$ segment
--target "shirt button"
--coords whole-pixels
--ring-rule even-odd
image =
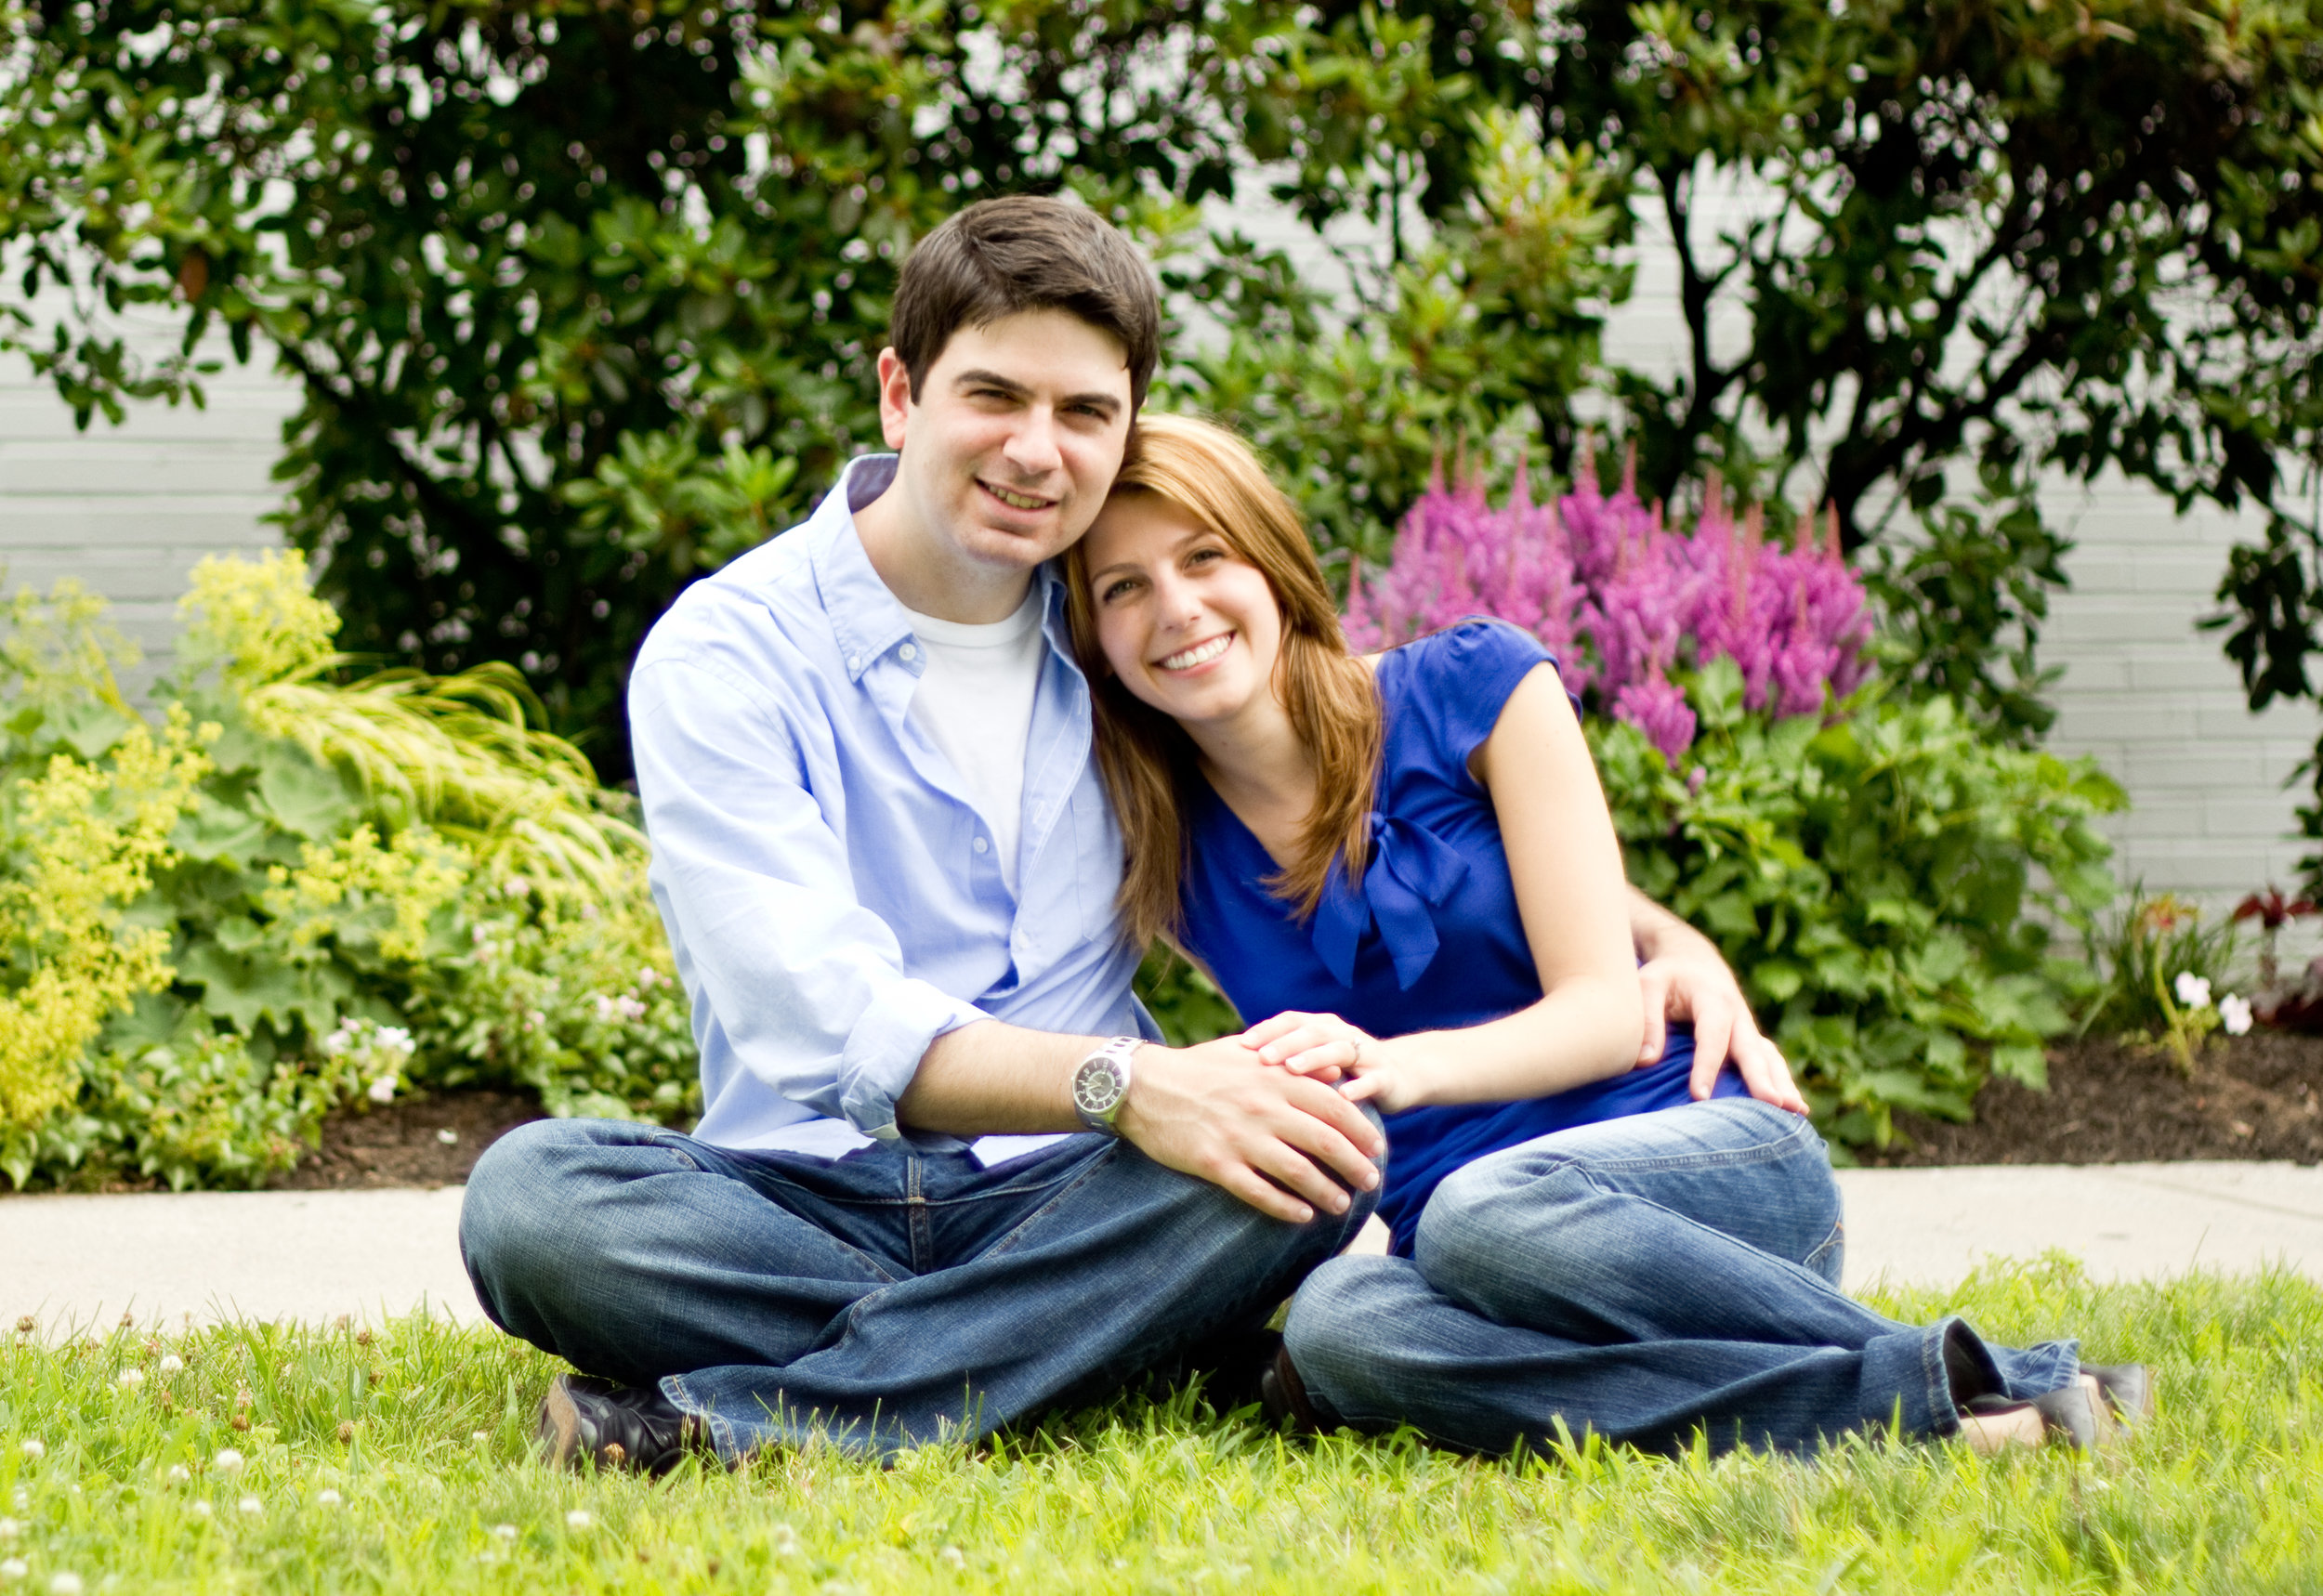
[[[851,672],[859,670],[860,665],[860,657],[857,655],[850,655],[847,661],[847,667]]]
[[[975,852],[980,855],[987,853],[990,845],[986,838],[979,836],[975,838],[972,845]]]
[[[899,651],[900,659],[907,662],[913,661],[917,656],[917,650],[914,645],[907,643],[900,647]]]

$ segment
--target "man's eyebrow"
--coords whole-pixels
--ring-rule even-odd
[[[1017,397],[1027,397],[1031,391],[1019,382],[989,370],[972,369],[958,373],[954,380],[954,388],[983,387],[996,388]],[[1064,405],[1081,405],[1102,409],[1109,415],[1119,413],[1123,407],[1121,399],[1109,393],[1096,392],[1087,394],[1070,396],[1060,402]]]

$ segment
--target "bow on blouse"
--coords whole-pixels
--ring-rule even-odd
[[[1324,965],[1343,986],[1354,987],[1357,952],[1364,933],[1376,923],[1395,968],[1400,988],[1408,990],[1426,969],[1438,950],[1439,941],[1431,909],[1443,907],[1469,872],[1467,863],[1454,849],[1423,827],[1372,811],[1368,816],[1369,858],[1359,890],[1351,886],[1343,870],[1332,872],[1315,916],[1312,942]]]

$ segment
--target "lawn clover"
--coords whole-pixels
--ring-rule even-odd
[[[37,1460],[45,1457],[46,1450],[45,1444],[37,1439],[27,1439],[21,1443],[20,1449],[22,1456],[29,1459]]]
[[[328,1507],[340,1505],[343,1500],[341,1494],[335,1489],[327,1487],[317,1494],[314,1499],[317,1505]]]
[[[51,1596],[81,1596],[85,1587],[79,1576],[68,1571],[60,1571],[50,1577],[48,1587]]]
[[[23,1526],[20,1522],[12,1518],[0,1518],[0,1541],[13,1540],[20,1534]]]
[[[255,1515],[263,1512],[263,1501],[256,1496],[244,1496],[238,1501],[238,1510],[244,1514]]]
[[[190,1505],[190,1510],[197,1517],[205,1519],[211,1516],[214,1511],[211,1503],[205,1499],[196,1499]]]
[[[2248,1034],[2252,1025],[2252,1008],[2249,1000],[2236,994],[2229,993],[2218,1001],[2217,1006],[2224,1029],[2230,1035],[2238,1036]]]
[[[588,1529],[593,1524],[592,1515],[584,1510],[575,1509],[568,1511],[564,1518],[569,1528],[576,1530]]]
[[[480,1445],[486,1443],[489,1438],[489,1432],[480,1429],[472,1432],[470,1439],[472,1443]]]
[[[29,1572],[29,1566],[23,1559],[15,1557],[0,1560],[0,1581],[11,1582],[24,1578]]]
[[[190,1482],[191,1473],[184,1464],[172,1465],[165,1477],[173,1484],[186,1484]]]
[[[492,1527],[491,1534],[499,1538],[511,1540],[517,1537],[519,1530],[512,1524],[502,1523]]]
[[[229,1447],[218,1451],[213,1459],[213,1468],[221,1473],[231,1474],[240,1471],[245,1461],[240,1450]]]
[[[116,1385],[126,1391],[134,1391],[145,1382],[146,1377],[142,1369],[129,1368],[122,1371],[116,1378]]]
[[[2172,984],[2179,1001],[2188,1007],[2198,1008],[2209,1006],[2211,1001],[2211,984],[2208,979],[2189,972],[2180,972]]]
[[[174,1353],[164,1355],[157,1366],[158,1372],[165,1377],[173,1375],[185,1367],[184,1360]]]

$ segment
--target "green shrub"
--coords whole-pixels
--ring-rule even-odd
[[[331,651],[338,618],[308,592],[302,561],[203,561],[186,604],[180,673],[156,687],[165,723],[158,732],[128,709],[113,686],[100,607],[72,588],[14,607],[0,759],[0,906],[11,949],[0,995],[0,1167],[17,1185],[145,1175],[179,1186],[254,1184],[294,1163],[335,1106],[391,1099],[411,1087],[479,1083],[536,1090],[550,1111],[674,1118],[692,1108],[692,1040],[644,875],[645,847],[623,796],[601,790],[577,750],[534,728],[520,681],[500,665],[441,679],[403,671],[343,681],[351,662]]]
[[[1909,701],[1870,686],[1823,717],[1767,721],[1742,709],[1740,676],[1728,661],[1714,661],[1688,684],[1702,731],[1678,771],[1632,726],[1594,720],[1588,728],[1634,883],[1716,940],[1795,1068],[1826,1134],[1842,1145],[1886,1145],[1896,1108],[1963,1120],[1988,1070],[2045,1087],[2043,1042],[2069,1029],[2072,1009],[2094,996],[2098,980],[2085,962],[2054,953],[2050,924],[2088,929],[2114,895],[2107,845],[2090,822],[2124,803],[2120,789],[2093,765],[2003,744],[1939,696]]]

